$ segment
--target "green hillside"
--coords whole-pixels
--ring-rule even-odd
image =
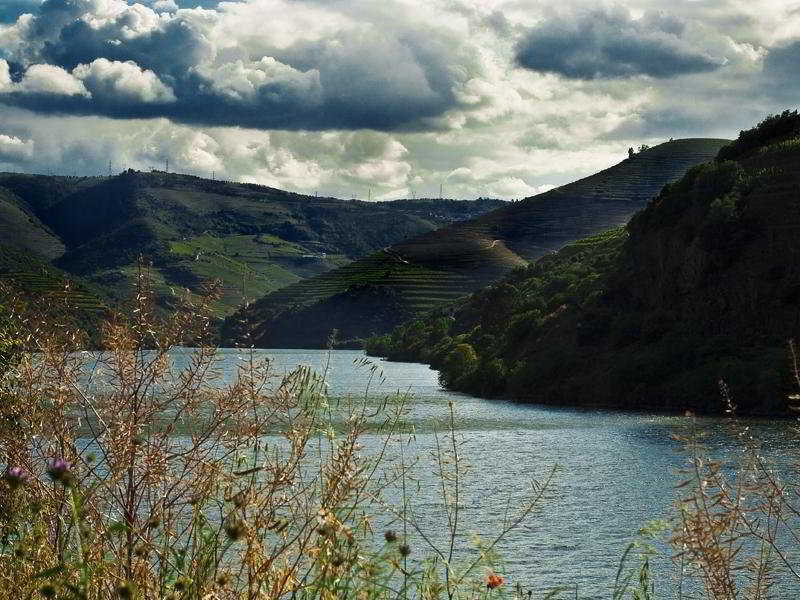
[[[32,252],[0,244],[0,296],[7,294],[16,295],[33,306],[46,306],[47,310],[54,311],[85,330],[97,336],[99,323],[109,314],[109,303],[102,290],[53,266]],[[0,304],[4,303],[0,297]]]
[[[4,241],[13,240],[14,245],[23,250],[34,253],[47,259],[53,259],[63,254],[65,247],[63,242],[39,220],[31,209],[15,194],[9,190],[0,188],[0,240]]]
[[[640,153],[602,172],[543,194],[504,206],[490,213],[401,242],[341,268],[296,283],[264,297],[228,320],[224,335],[227,343],[252,343],[261,347],[320,347],[326,345],[331,329],[337,328],[341,340],[349,340],[387,331],[402,319],[450,302],[500,278],[511,270],[578,238],[624,223],[668,182],[677,179],[690,167],[713,158],[726,141],[710,139],[687,139],[668,142]],[[365,286],[382,287],[385,296],[393,298],[394,310],[387,314],[383,306],[363,301]],[[342,302],[354,309],[350,312],[341,310]]]
[[[768,119],[721,150],[716,160],[690,169],[680,181],[669,185],[625,226],[578,242],[538,261],[454,306],[396,328],[391,334],[370,340],[369,351],[397,359],[426,361],[441,370],[441,381],[453,389],[540,403],[722,413],[727,407],[720,394],[723,380],[740,414],[786,414],[787,396],[797,393],[796,366],[788,344],[800,332],[800,115],[790,111]]]
[[[114,177],[79,178],[0,173],[0,231],[4,245],[24,251],[98,287],[113,302],[131,293],[140,255],[153,262],[152,279],[162,306],[170,304],[175,287],[198,290],[209,280],[221,279],[223,295],[216,308],[221,316],[229,313],[247,297],[257,297],[303,279],[339,267],[391,244],[488,211],[505,204],[500,200],[459,201],[430,199],[375,203],[305,196],[263,186],[202,179],[196,177],[155,171],[148,173],[128,171]]]

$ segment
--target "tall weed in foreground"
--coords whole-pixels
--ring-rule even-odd
[[[211,295],[202,301],[187,298],[166,318],[156,315],[147,272],[143,272],[129,310],[110,319],[103,329],[103,352],[85,352],[86,338],[80,330],[54,318],[49,301],[13,310],[7,328],[25,346],[0,381],[0,463],[5,464],[0,493],[0,598],[139,599],[374,598],[477,598],[502,592],[503,576],[480,571],[486,551],[456,573],[453,558],[458,519],[459,464],[455,434],[438,457],[451,536],[447,549],[434,549],[437,560],[417,564],[411,560],[407,536],[387,530],[384,544],[377,544],[371,529],[372,516],[383,512],[400,516],[405,534],[415,527],[413,518],[384,494],[406,480],[407,468],[382,469],[388,453],[393,452],[404,410],[402,401],[374,412],[366,402],[343,401],[333,408],[325,394],[324,382],[304,368],[276,380],[267,361],[248,351],[241,352],[235,377],[227,379],[216,348],[202,343],[212,337]],[[368,430],[382,439],[376,452],[364,453],[359,440]],[[542,498],[539,488],[509,528],[519,523]]]
[[[796,462],[777,465],[766,459],[762,442],[755,437],[749,427],[736,419],[736,410],[725,381],[719,380],[719,387],[729,415],[728,434],[739,443],[733,457],[727,460],[713,457],[704,443],[705,434],[697,428],[694,417],[689,415],[689,432],[684,436],[677,436],[687,450],[687,465],[681,472],[683,479],[678,485],[680,496],[677,523],[672,539],[682,574],[701,583],[706,598],[717,600],[764,600],[776,597],[774,589],[779,581],[788,582],[796,592],[800,587],[800,467]],[[795,379],[800,387],[800,378],[794,341],[789,341]],[[800,400],[793,394],[789,401]],[[679,588],[678,595],[686,593]]]

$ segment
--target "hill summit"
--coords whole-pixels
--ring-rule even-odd
[[[226,343],[253,344],[260,347],[325,347],[332,329],[337,329],[340,339],[358,344],[357,339],[384,332],[416,314],[444,305],[499,279],[509,272],[578,238],[624,223],[667,183],[680,177],[689,167],[711,159],[727,141],[712,139],[682,139],[668,142],[638,153],[616,165],[589,177],[519,202],[510,203],[492,212],[390,246],[346,266],[291,285],[267,295],[227,320],[224,335]]]
[[[741,414],[787,414],[787,397],[799,393],[798,350],[792,341],[800,336],[800,115],[788,111],[769,118],[720,150],[716,160],[691,168],[680,181],[667,185],[628,225],[577,242],[522,269],[458,305],[404,325],[385,336],[371,340],[369,351],[393,358],[428,362],[441,371],[441,381],[451,389],[540,403],[722,413],[734,407]]]

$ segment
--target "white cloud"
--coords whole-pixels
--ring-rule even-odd
[[[306,72],[302,72],[271,57],[265,56],[259,60],[246,63],[240,59],[213,67],[209,66],[199,66],[197,72],[207,77],[212,83],[213,88],[231,98],[238,100],[254,101],[267,85],[274,89],[280,86],[293,88],[296,94],[303,97],[304,101],[313,103],[318,105],[321,101],[321,89],[318,71],[313,69]]]
[[[8,63],[5,59],[0,59],[0,91],[2,91],[10,89],[12,85],[12,81],[10,75],[10,68]]]
[[[629,13],[618,19],[625,29],[713,58],[710,71],[684,69],[663,80],[640,73],[619,81],[574,79],[517,68],[514,59],[516,45],[529,30],[553,18],[598,9],[595,0],[568,0],[557,5],[539,0],[349,0],[345,2],[310,0],[246,0],[220,3],[215,9],[175,9],[171,0],[57,0],[13,24],[0,27],[0,93],[17,92],[17,108],[0,108],[0,129],[35,144],[34,164],[65,171],[104,172],[110,157],[116,166],[147,169],[169,160],[177,170],[267,184],[303,192],[364,197],[371,188],[373,197],[436,196],[443,180],[446,195],[519,197],[536,193],[603,168],[625,157],[626,147],[684,136],[733,136],[771,112],[782,111],[790,90],[800,88],[800,77],[791,73],[791,44],[800,29],[799,5],[781,0],[717,0],[670,3],[636,0],[621,3]],[[55,97],[48,105],[19,97],[32,92]],[[33,168],[20,157],[19,168]]]
[[[30,94],[48,94],[66,96],[91,96],[88,91],[80,80],[62,68],[47,64],[36,64],[29,67],[25,72],[20,82],[11,86],[12,91]]]
[[[156,0],[152,5],[154,10],[158,12],[173,12],[178,10],[178,5],[172,0]]]
[[[122,62],[98,58],[90,64],[80,64],[72,71],[72,75],[83,83],[95,99],[107,101],[135,102],[146,103],[168,103],[177,100],[171,88],[163,83],[152,71],[142,69],[132,61]]]
[[[24,140],[14,136],[0,134],[0,162],[6,162],[15,163],[28,161],[34,156],[34,144],[33,140]]]

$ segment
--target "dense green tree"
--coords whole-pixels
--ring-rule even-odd
[[[504,396],[528,402],[720,413],[727,409],[719,388],[725,387],[741,414],[787,414],[787,397],[797,393],[787,341],[800,338],[800,247],[797,191],[800,187],[800,127],[798,113],[789,111],[768,119],[729,146],[714,161],[691,168],[681,180],[667,186],[623,228],[574,242],[451,307],[403,326],[385,338],[385,356],[426,361],[439,370],[442,383],[453,389],[485,396]],[[423,336],[440,340],[434,351],[415,347]]]

